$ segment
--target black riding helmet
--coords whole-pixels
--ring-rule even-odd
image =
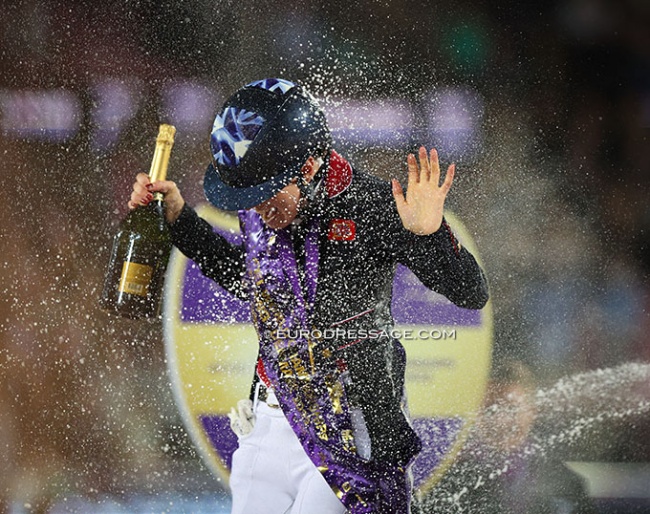
[[[227,100],[214,122],[210,144],[213,161],[206,171],[204,186],[206,197],[216,207],[226,210],[240,210],[252,208],[269,199],[301,174],[301,168],[310,156],[325,156],[331,145],[331,137],[324,114],[315,101],[300,85],[281,79],[265,79],[247,84]]]

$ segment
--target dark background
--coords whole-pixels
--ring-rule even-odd
[[[220,102],[238,86],[272,75],[304,82],[320,99],[352,98],[367,106],[406,105],[413,116],[401,138],[338,137],[337,144],[354,163],[385,177],[405,178],[405,155],[420,145],[440,146],[430,108],[442,92],[457,92],[475,100],[468,109],[471,124],[459,125],[461,145],[441,148],[441,160],[457,162],[457,179],[448,202],[474,235],[491,284],[495,320],[494,379],[500,381],[515,362],[537,388],[549,385],[562,376],[649,359],[650,228],[648,131],[650,126],[650,3],[639,0],[559,0],[527,4],[513,1],[372,1],[350,2],[208,1],[0,1],[0,157],[1,167],[0,424],[0,491],[8,501],[27,502],[36,510],[70,492],[86,496],[156,491],[172,482],[182,490],[216,490],[185,437],[169,392],[159,326],[111,320],[96,305],[112,234],[124,212],[134,174],[148,169],[157,124],[176,119],[179,130],[170,170],[191,204],[202,201],[201,177],[209,159],[208,138],[211,122]],[[639,427],[648,427],[647,414],[618,429],[616,441],[606,438],[607,427],[595,434],[603,460],[648,460]],[[57,107],[44,116],[42,97],[62,93],[73,113],[70,123]],[[343,117],[343,128],[355,120]]]

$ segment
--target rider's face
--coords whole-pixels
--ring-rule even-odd
[[[256,206],[254,210],[261,215],[264,222],[267,226],[273,229],[281,229],[286,227],[296,218],[299,209],[300,195],[300,190],[295,180],[278,192],[275,196]],[[301,170],[304,180],[310,182],[323,161],[309,156],[309,158]]]
[[[286,227],[297,217],[300,195],[300,191],[297,185],[292,182],[280,191],[273,197],[253,208],[257,213],[261,215],[264,222],[267,226],[273,229],[281,229]]]

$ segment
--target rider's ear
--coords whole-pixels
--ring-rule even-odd
[[[323,158],[317,158],[310,156],[305,163],[301,169],[302,177],[306,183],[311,182],[319,168],[323,165]]]

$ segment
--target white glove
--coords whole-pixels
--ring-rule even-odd
[[[228,416],[230,420],[230,425],[232,430],[238,437],[242,437],[250,433],[253,429],[255,422],[255,415],[253,412],[253,402],[249,399],[244,399],[239,401],[238,401],[236,409],[232,408]]]

